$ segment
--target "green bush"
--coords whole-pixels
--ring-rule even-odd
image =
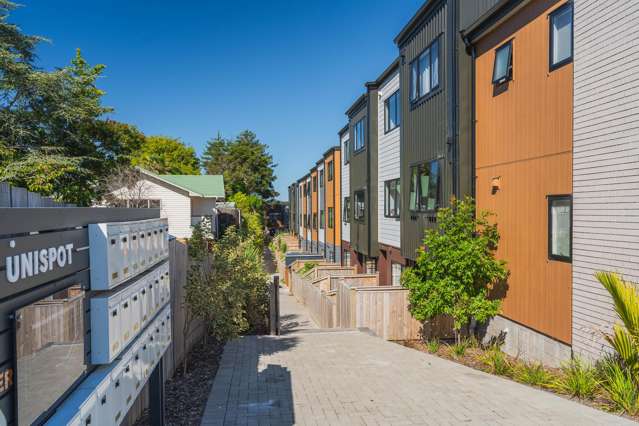
[[[510,362],[505,355],[499,348],[495,346],[486,351],[479,359],[488,367],[489,371],[494,374],[501,375],[509,376],[512,372],[512,366]]]
[[[505,262],[495,259],[495,253],[499,240],[497,225],[489,222],[490,213],[484,211],[476,214],[474,202],[470,197],[462,201],[452,200],[450,208],[441,208],[437,214],[437,228],[426,230],[423,247],[419,249],[415,266],[406,270],[402,276],[403,285],[409,289],[410,310],[413,316],[420,321],[430,320],[440,315],[450,315],[454,321],[454,329],[459,343],[461,329],[469,324],[472,317],[482,323],[500,312],[501,301],[489,299],[489,292],[493,286],[507,277]]]
[[[561,370],[561,375],[550,384],[550,387],[558,391],[580,399],[592,399],[596,394],[600,386],[596,369],[576,357],[562,365]]]
[[[462,339],[451,345],[450,346],[451,354],[456,358],[460,358],[464,356],[467,349],[468,349],[472,346],[472,342],[468,339]]]
[[[536,386],[545,386],[552,382],[552,375],[544,368],[543,364],[535,362],[522,362],[515,367],[514,372],[514,377],[516,380],[529,385]]]
[[[426,347],[429,353],[436,353],[438,352],[441,345],[439,340],[436,338],[432,338],[426,342]]]
[[[305,275],[317,266],[318,266],[318,263],[316,262],[305,262],[303,266],[299,271],[299,274],[303,275],[301,276]]]
[[[639,415],[639,389],[629,369],[623,365],[623,361],[615,357],[610,357],[600,362],[599,368],[601,383],[606,395],[614,405],[617,411],[625,412],[631,415]]]

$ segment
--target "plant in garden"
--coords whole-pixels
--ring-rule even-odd
[[[440,209],[437,214],[438,228],[426,230],[423,247],[419,249],[415,266],[406,270],[402,277],[403,285],[409,289],[410,311],[417,320],[424,321],[431,320],[439,315],[450,315],[453,319],[457,342],[460,342],[460,331],[474,318],[479,322],[484,322],[500,312],[501,300],[490,300],[489,293],[494,285],[507,277],[507,269],[504,261],[495,259],[495,253],[500,239],[496,224],[490,222],[491,213],[483,211],[476,214],[473,198],[468,197],[461,201],[452,199],[451,207]]]
[[[558,391],[580,399],[592,399],[598,391],[600,384],[597,375],[596,369],[584,362],[579,358],[575,357],[561,366],[561,375],[551,383],[550,387]]]
[[[439,339],[435,338],[430,338],[426,343],[426,347],[429,353],[436,353],[438,352],[441,345]]]
[[[628,370],[617,357],[608,357],[598,363],[600,379],[606,395],[614,405],[617,410],[633,415],[639,415],[639,387],[637,387],[636,382]]]
[[[512,366],[510,362],[507,358],[505,354],[501,351],[499,347],[493,346],[486,351],[480,358],[480,359],[488,368],[491,373],[499,375],[503,375],[507,376],[511,374],[512,370]]]
[[[299,271],[299,274],[302,275],[302,276],[307,274],[308,273],[317,266],[318,266],[318,263],[316,262],[305,262],[303,266]]]
[[[242,219],[240,230],[244,238],[251,239],[255,245],[261,249],[265,245],[264,222],[263,216],[264,204],[262,199],[255,195],[249,195],[239,192],[230,197],[230,201],[234,202],[241,213]]]
[[[471,341],[468,339],[462,339],[449,346],[452,354],[455,358],[460,358],[464,356],[466,351],[470,346],[471,348]]]
[[[514,372],[514,377],[516,380],[529,385],[536,386],[547,386],[552,380],[552,375],[544,368],[543,364],[536,362],[522,362],[515,367]]]

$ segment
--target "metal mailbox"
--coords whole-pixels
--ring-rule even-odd
[[[126,398],[124,388],[124,362],[117,363],[112,370],[111,375],[110,387],[109,391],[112,397],[111,402],[111,410],[109,418],[111,419],[110,423],[116,425],[120,424],[124,415],[127,411],[126,406]]]
[[[113,361],[122,348],[122,337],[120,321],[121,315],[121,294],[116,293],[97,296],[92,298],[90,303],[91,309],[91,359],[93,364],[107,364]]]

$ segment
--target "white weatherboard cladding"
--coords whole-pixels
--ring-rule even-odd
[[[327,225],[327,215],[325,203],[325,187],[323,182],[321,187],[319,181],[321,171],[324,171],[324,167],[322,163],[322,165],[318,166],[318,189],[317,193],[318,199],[317,203],[318,207],[318,240],[323,243],[325,240],[325,236]],[[324,227],[322,228],[319,227],[320,223],[320,212],[324,209]],[[326,180],[326,176],[324,176],[324,180]]]
[[[186,192],[178,192],[175,188],[160,182],[145,180],[144,186],[145,190],[144,198],[161,200],[161,217],[168,217],[170,233],[177,238],[189,238],[191,235],[191,200],[189,196]]]
[[[607,332],[617,320],[610,297],[593,276],[597,270],[620,272],[627,280],[639,282],[639,128],[639,88],[636,65],[639,61],[639,44],[635,29],[639,23],[639,3],[616,0],[601,0],[597,1],[575,0],[574,5],[574,118],[573,153],[573,351],[588,358],[600,357],[605,346],[600,332]]]
[[[341,236],[342,240],[346,241],[350,241],[350,224],[343,221],[344,217],[343,212],[344,206],[343,202],[345,197],[348,197],[350,194],[350,163],[343,164],[343,159],[347,154],[342,151],[342,159],[341,182],[341,193],[342,199],[339,203],[342,209],[342,214],[341,227],[342,225]],[[349,137],[349,132],[345,132],[340,139],[340,144],[343,150],[344,143]]]
[[[380,89],[381,98],[378,103],[378,242],[400,248],[401,240],[400,235],[400,222],[399,218],[388,218],[384,217],[384,182],[393,179],[398,179],[400,176],[400,126],[391,131],[385,134],[384,129],[384,121],[385,117],[384,104],[385,100],[396,92],[399,88],[399,72],[394,72],[383,84]],[[400,125],[402,116],[400,110]]]

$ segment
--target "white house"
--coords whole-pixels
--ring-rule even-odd
[[[143,169],[139,169],[142,177],[138,184],[137,196],[148,201],[148,207],[160,207],[161,217],[168,218],[170,234],[178,238],[189,238],[191,234],[191,226],[197,224],[205,217],[211,217],[214,233],[217,228],[216,221],[218,214],[215,206],[225,201],[225,194],[223,176],[219,175],[159,175]],[[118,198],[118,191],[114,191],[114,195]]]

